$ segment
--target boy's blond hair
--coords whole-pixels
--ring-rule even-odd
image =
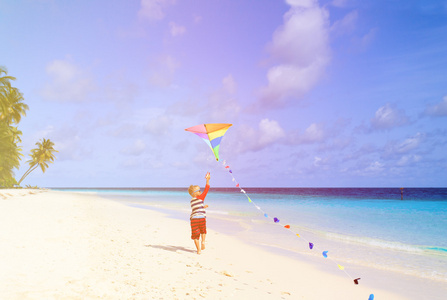
[[[189,194],[193,197],[193,192],[201,188],[197,185],[190,185],[190,187],[188,189]]]

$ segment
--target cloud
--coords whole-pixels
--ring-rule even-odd
[[[47,83],[41,91],[42,97],[47,100],[66,102],[68,101],[79,102],[88,100],[89,96],[96,88],[96,87],[93,81],[87,73],[71,62],[67,60],[54,60],[47,65],[46,70],[47,75],[51,78],[49,83]]]
[[[117,126],[117,127],[110,131],[110,134],[115,137],[121,138],[125,137],[129,137],[130,135],[134,135],[135,130],[136,132],[136,128],[135,124],[128,123],[126,122],[127,123],[122,123]]]
[[[414,149],[418,148],[421,143],[425,138],[425,134],[419,133],[418,132],[415,136],[408,138],[401,143],[400,143],[396,149],[396,152],[399,153],[406,153]]]
[[[371,119],[371,123],[372,129],[379,130],[388,130],[395,127],[403,126],[409,122],[408,118],[403,110],[398,109],[391,105],[392,104],[387,103],[387,104],[379,108],[376,112],[374,118]]]
[[[378,30],[377,28],[371,28],[368,32],[359,39],[357,41],[358,46],[360,50],[364,50],[369,47],[374,40],[377,34]]]
[[[172,118],[166,115],[161,115],[156,118],[151,119],[146,125],[144,128],[145,131],[153,135],[159,136],[166,135],[169,131],[171,127],[172,123]]]
[[[169,24],[170,30],[171,35],[174,37],[181,35],[182,35],[186,32],[186,28],[183,26],[178,25],[174,22],[170,22]]]
[[[309,8],[316,5],[317,4],[317,0],[286,0],[286,3],[290,5],[291,6],[298,7]]]
[[[321,123],[313,123],[307,127],[303,133],[302,133],[298,131],[290,133],[290,135],[288,139],[288,143],[293,144],[310,144],[320,142],[325,140],[326,136],[325,130],[324,129],[324,125]]]
[[[351,36],[349,43],[347,40],[343,41],[343,45],[347,46],[348,51],[363,51],[367,50],[374,41],[378,31],[378,27],[370,28],[367,32],[355,33],[362,29],[357,25],[359,18],[359,14],[357,10],[353,10],[347,14],[340,20],[334,22],[330,29],[331,35],[334,37],[340,37],[346,35]]]
[[[230,94],[235,94],[237,89],[237,85],[232,75],[230,73],[229,75],[225,77],[222,81],[225,92],[226,91]]]
[[[137,139],[134,143],[130,145],[123,148],[120,152],[123,154],[134,156],[137,156],[142,154],[146,148],[146,144],[140,139]]]
[[[203,113],[206,114],[206,117],[214,121],[211,122],[219,122],[228,118],[228,116],[231,116],[233,120],[237,118],[241,110],[241,108],[237,100],[235,95],[237,91],[237,84],[231,73],[224,78],[222,80],[222,86],[215,91],[209,96],[204,108]]]
[[[282,106],[291,98],[300,97],[314,86],[321,77],[330,59],[329,36],[329,19],[327,11],[323,8],[319,7],[317,1],[308,0],[298,1],[292,1],[290,0],[286,2],[291,5],[290,9],[284,16],[284,24],[274,32],[272,40],[269,49],[273,59],[277,60],[279,63],[271,67],[267,73],[268,85],[260,89],[260,105],[268,107],[277,107]]]
[[[331,6],[332,5],[336,7],[343,7],[347,6],[348,2],[348,0],[334,0],[331,2]]]
[[[319,124],[313,123],[306,129],[304,134],[302,137],[304,141],[309,142],[313,142],[322,141],[324,138],[324,132],[322,126],[322,124]]]
[[[330,30],[335,33],[339,35],[340,35],[353,32],[356,26],[356,25],[358,18],[358,13],[357,11],[353,11],[349,13],[342,19],[337,21],[332,25]]]
[[[228,146],[234,149],[235,152],[243,153],[249,151],[259,151],[267,147],[280,141],[285,137],[285,133],[277,121],[266,119],[262,119],[259,123],[257,128],[253,128],[246,125],[242,125],[239,127],[240,129],[237,133],[236,143],[233,145]]]
[[[447,116],[447,96],[444,96],[443,100],[439,103],[435,105],[429,106],[426,108],[425,113],[426,115],[433,116]]]
[[[132,109],[134,103],[134,99],[139,95],[140,91],[139,86],[130,80],[129,77],[130,77],[124,69],[117,69],[110,73],[106,76],[102,78],[102,84],[99,88],[100,92],[98,92],[98,99],[101,101],[105,101],[109,104],[113,103],[121,114]]]
[[[173,81],[176,70],[180,67],[180,63],[173,57],[169,55],[159,55],[157,61],[150,67],[155,70],[152,73],[149,78],[149,83],[157,87],[173,87]]]
[[[378,161],[374,161],[376,162],[372,162],[364,171],[367,173],[380,173],[384,171],[385,169],[385,165],[382,163]]]
[[[410,137],[399,143],[393,142],[389,142],[385,147],[383,156],[387,158],[391,158],[393,159],[397,156],[399,156],[403,154],[407,154],[412,151],[419,148],[419,147],[426,138],[426,134],[421,133],[417,133],[417,134],[411,137]]]
[[[263,147],[264,147],[271,144],[284,137],[285,135],[284,131],[276,121],[267,119],[264,119],[260,121],[259,126],[259,133],[260,135],[258,141],[258,146]]]
[[[372,144],[364,144],[358,149],[354,151],[350,151],[345,153],[344,157],[342,158],[342,162],[346,162],[360,158],[365,157],[372,154],[375,154],[378,150],[376,146]]]
[[[163,19],[164,19],[165,15],[164,9],[169,5],[175,3],[175,0],[141,0],[141,7],[139,11],[138,10],[138,15],[140,19],[146,19],[152,21],[159,21]]]
[[[76,160],[78,161],[86,158],[81,148],[81,138],[77,135],[73,135],[69,138],[55,139],[54,142],[55,143],[54,147],[58,152],[56,155],[57,159],[61,161],[68,160]]]
[[[320,169],[327,170],[330,166],[330,162],[329,158],[322,158],[318,156],[314,156],[313,165],[315,167]]]
[[[396,163],[396,165],[401,167],[409,165],[415,163],[419,162],[421,160],[421,156],[417,155],[403,155],[400,160]]]

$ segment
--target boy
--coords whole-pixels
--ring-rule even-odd
[[[206,185],[203,192],[200,191],[200,187],[196,185],[191,185],[188,190],[189,193],[192,197],[191,202],[191,206],[192,212],[190,217],[191,231],[191,239],[193,239],[197,250],[197,254],[201,254],[201,250],[205,250],[206,226],[206,213],[205,209],[209,205],[204,205],[204,201],[210,187],[209,183],[210,177],[210,173],[208,172],[205,177],[206,181]],[[199,238],[201,236],[202,240],[200,246]]]

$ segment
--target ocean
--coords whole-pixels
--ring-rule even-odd
[[[245,241],[290,256],[328,260],[328,268],[341,269],[351,278],[361,277],[362,267],[392,272],[435,281],[441,283],[447,283],[447,188],[404,188],[402,196],[400,188],[244,188],[245,194],[238,188],[212,188],[206,198],[208,227],[217,231],[232,235]],[[131,189],[54,189],[56,190],[94,193],[102,197],[144,209],[155,209],[167,213],[172,217],[189,221],[190,208],[189,203],[190,197],[185,188],[135,188]],[[311,250],[309,243],[313,245]]]

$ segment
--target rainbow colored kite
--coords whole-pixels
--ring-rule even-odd
[[[203,139],[210,147],[214,154],[217,161],[219,160],[219,148],[221,140],[223,136],[232,124],[218,123],[211,123],[209,124],[204,124],[198,125],[185,129],[185,130],[193,133],[197,135]]]

